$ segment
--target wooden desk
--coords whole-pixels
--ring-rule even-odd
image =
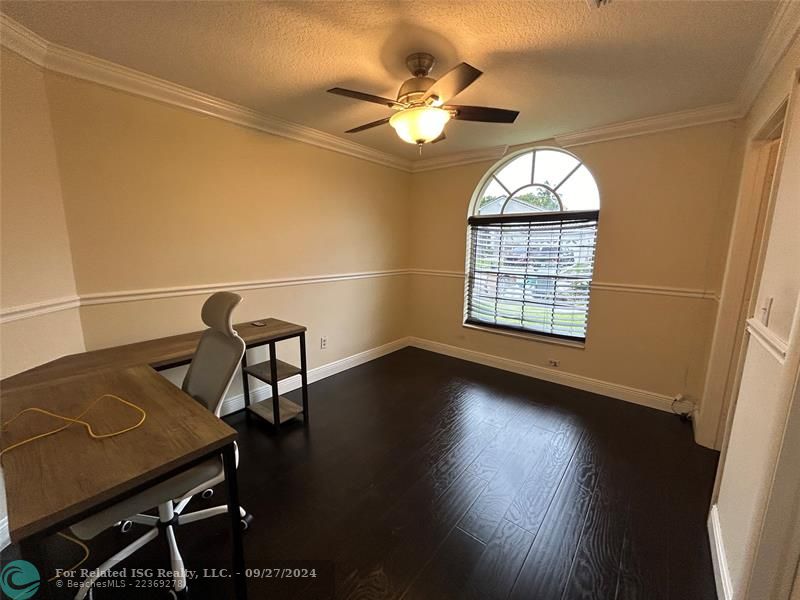
[[[105,393],[115,394],[140,406],[148,413],[144,425],[121,436],[98,440],[89,438],[83,428],[75,427],[13,450],[2,457],[11,541],[28,542],[64,529],[93,513],[133,495],[211,457],[222,454],[228,495],[228,506],[233,542],[233,568],[236,599],[246,599],[246,590],[235,459],[235,431],[153,370],[190,363],[202,331],[67,356],[0,381],[0,406],[6,419],[27,407],[39,406],[63,415],[76,415],[91,401]],[[249,347],[305,335],[305,327],[270,318],[262,328],[243,323],[235,327]],[[100,432],[114,430],[131,422],[131,409],[112,401],[98,406],[87,416]],[[3,446],[52,428],[52,420],[42,415],[25,415],[3,437]]]
[[[46,406],[58,414],[77,415],[92,401],[106,393],[113,393],[141,407],[147,414],[142,426],[120,436],[97,440],[89,437],[83,427],[76,426],[10,451],[1,458],[5,477],[10,536],[14,542],[36,534],[46,534],[80,520],[103,505],[112,504],[140,487],[216,454],[236,438],[236,431],[146,365],[121,369],[106,369],[2,393],[3,416],[7,418],[26,408]],[[98,433],[118,430],[138,421],[139,413],[112,399],[104,399],[85,416]],[[46,415],[26,414],[12,424],[3,435],[4,447],[47,430],[62,423]]]
[[[0,381],[0,389],[5,391],[28,385],[59,379],[93,371],[102,368],[121,368],[139,365],[148,365],[158,370],[189,364],[194,353],[202,331],[189,333],[65,356]],[[306,333],[306,327],[275,319],[269,318],[260,320],[266,323],[264,327],[257,327],[248,322],[235,325],[235,329],[244,340],[248,348],[271,342],[276,342]]]
[[[247,346],[269,345],[269,360],[253,365],[248,365],[246,352],[242,358],[242,377],[245,406],[250,412],[278,427],[284,422],[302,414],[305,426],[309,425],[308,400],[308,389],[305,329],[292,331],[284,327],[280,337],[267,338],[260,341],[253,341]],[[276,341],[297,337],[299,341],[300,361],[299,367],[281,361],[277,358]],[[301,379],[302,407],[289,400],[279,395],[278,382],[299,374]],[[251,404],[248,377],[253,377],[266,383],[271,387],[271,403],[265,400]]]
[[[146,420],[140,427],[120,436],[97,440],[88,437],[83,427],[74,427],[15,449],[2,456],[11,541],[25,543],[23,551],[25,557],[39,538],[64,529],[100,510],[117,503],[208,459],[222,454],[228,497],[228,510],[232,536],[232,558],[236,599],[247,598],[240,519],[235,450],[236,431],[215,416],[148,366],[124,367],[111,367],[6,390],[0,396],[4,416],[32,406],[44,406],[59,414],[76,415],[90,402],[105,393],[112,393],[136,404],[147,412]],[[86,415],[98,432],[114,431],[138,418],[138,413],[112,400],[104,401]],[[44,415],[28,414],[19,418],[3,436],[3,446],[53,428],[53,419]]]

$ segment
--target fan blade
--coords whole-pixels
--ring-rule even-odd
[[[389,122],[389,117],[382,119],[369,123],[346,131],[345,133],[355,133],[378,126],[385,124]]]
[[[489,107],[452,105],[448,105],[442,108],[457,111],[453,118],[459,120],[498,123],[513,123],[519,114],[519,111]]]
[[[432,85],[425,93],[421,100],[425,101],[435,95],[441,103],[445,103],[471,85],[476,79],[482,75],[481,71],[466,63],[461,63],[446,73]]]
[[[438,137],[430,142],[431,143],[437,143],[446,139],[446,136],[444,132],[442,132]]]
[[[404,105],[394,100],[352,90],[337,87],[327,90],[328,93],[339,95],[373,103],[380,104],[392,108],[397,107],[404,108]]]

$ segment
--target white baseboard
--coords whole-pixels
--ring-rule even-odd
[[[527,363],[420,338],[410,337],[408,345],[476,363],[481,364],[586,391],[645,406],[664,411],[671,412],[672,397],[666,395],[595,379],[550,368],[534,365]]]
[[[409,345],[408,338],[401,338],[391,342],[309,370],[308,375],[308,382],[312,383],[336,374],[404,348]],[[221,413],[226,415],[244,408],[244,393],[229,397],[224,401]],[[300,376],[298,375],[286,379],[279,382],[279,393],[283,394],[300,388],[301,384]],[[265,385],[250,389],[251,402],[256,402],[271,398],[271,388]]]
[[[309,370],[308,376],[309,384],[399,350],[409,345],[408,338],[401,338],[394,341]],[[224,401],[221,413],[226,415],[244,408],[244,394],[238,394],[228,398]],[[0,551],[11,543],[7,516],[0,519]],[[299,375],[284,380],[279,383],[279,393],[283,394],[299,388],[301,384]],[[265,385],[251,389],[251,401],[257,402],[271,397],[271,388]]]
[[[717,593],[719,600],[733,600],[733,590],[731,581],[723,542],[721,534],[721,529],[719,519],[718,507],[715,503],[710,510],[707,523]]]
[[[0,550],[8,546],[11,542],[7,516],[0,519]]]
[[[406,337],[309,370],[309,382],[312,383],[409,346],[418,348],[488,366],[594,393],[664,411],[671,412],[672,397],[666,395],[557,370],[454,346],[417,337]],[[244,394],[238,394],[225,399],[221,414],[226,415],[244,408]],[[283,394],[300,388],[300,376],[295,376],[279,382],[279,393]],[[271,398],[271,389],[265,385],[251,389],[251,401],[256,402]]]
[[[669,412],[672,400],[669,396],[522,362],[415,337],[404,337],[388,343],[309,370],[308,379],[312,383],[347,370],[401,349],[410,346],[519,374],[575,388]],[[723,579],[717,578],[717,587],[724,585],[728,595],[720,595],[721,600],[731,600],[730,583],[721,543],[718,536],[719,525],[715,505],[708,520],[716,575],[718,564],[722,565]],[[226,399],[223,404],[222,415],[226,415],[244,408],[244,394],[237,394]],[[300,388],[300,375],[279,382],[279,393],[283,394]],[[251,401],[256,402],[271,398],[271,389],[265,385],[251,389]],[[0,520],[0,550],[10,543],[7,516]]]

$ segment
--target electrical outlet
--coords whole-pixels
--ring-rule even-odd
[[[326,350],[328,341],[327,336],[322,336],[320,339],[320,349],[322,350]]]
[[[679,393],[673,397],[672,406],[672,410],[682,421],[687,422],[691,421],[693,419],[693,415],[696,409],[696,405],[694,401],[683,394]]]
[[[554,367],[558,367],[560,366],[560,362],[559,360],[551,359],[548,361],[549,366]]]

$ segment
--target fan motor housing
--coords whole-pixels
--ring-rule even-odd
[[[408,103],[413,104],[425,93],[436,80],[426,76],[421,76],[417,77],[413,77],[405,81],[401,86],[398,92],[397,101],[403,103]]]

